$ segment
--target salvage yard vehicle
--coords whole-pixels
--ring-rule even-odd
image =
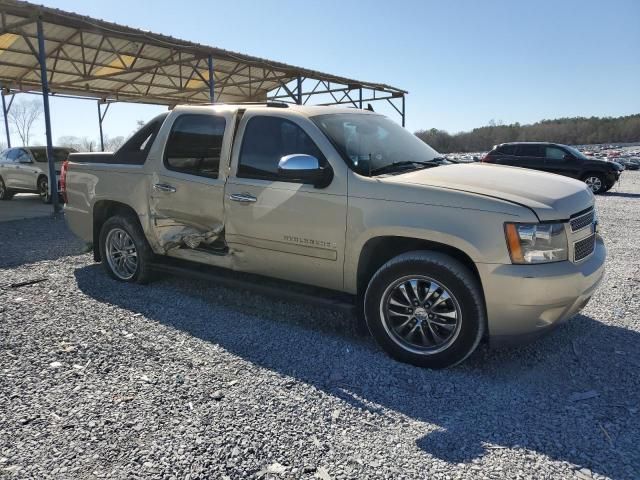
[[[0,154],[0,200],[11,200],[16,193],[37,193],[45,204],[51,202],[48,178],[48,169],[46,147],[20,147],[7,149]],[[54,147],[53,151],[56,174],[59,176],[62,164],[74,150],[67,148]]]
[[[595,194],[606,192],[612,188],[618,180],[624,168],[619,164],[588,157],[575,148],[566,145],[540,142],[514,142],[497,145],[483,158],[483,162],[534,169],[567,176],[584,181]]]
[[[589,301],[603,275],[606,252],[597,228],[593,193],[583,182],[543,172],[484,164],[444,164],[435,150],[392,121],[376,113],[344,108],[268,104],[180,106],[150,121],[114,154],[72,154],[63,171],[66,219],[72,231],[93,246],[94,256],[117,281],[146,283],[157,268],[169,261],[196,269],[222,267],[256,278],[269,277],[313,286],[318,296],[328,291],[344,293],[361,312],[372,335],[386,352],[401,361],[432,368],[451,366],[465,360],[485,337],[492,343],[509,343],[535,337],[573,316]]]

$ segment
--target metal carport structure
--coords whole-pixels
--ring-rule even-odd
[[[404,125],[406,91],[385,84],[365,82],[190,42],[69,12],[15,0],[0,0],[0,82],[7,140],[10,145],[7,115],[12,99],[7,103],[4,96],[22,92],[42,92],[43,99],[48,155],[51,160],[52,141],[48,95],[97,99],[101,138],[104,113],[100,106],[112,102],[135,102],[171,106],[187,103],[193,104],[259,102],[271,100],[301,104],[348,105],[361,109],[366,104],[379,101],[388,102],[398,112]],[[59,212],[54,166],[50,160],[49,173],[54,210]]]

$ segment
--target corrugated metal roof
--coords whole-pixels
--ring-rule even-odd
[[[52,8],[14,0],[0,0],[0,82],[3,87],[19,90],[37,90],[41,88],[39,65],[37,59],[37,18],[42,19],[50,92],[128,101],[171,105],[179,103],[206,103],[210,102],[208,80],[208,57],[212,55],[214,66],[214,92],[216,102],[264,101],[268,93],[280,88],[299,77],[343,85],[349,88],[363,88],[386,93],[393,96],[401,96],[407,92],[388,85],[355,80],[182,40]]]

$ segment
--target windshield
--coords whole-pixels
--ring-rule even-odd
[[[574,147],[567,146],[566,148],[569,150],[574,157],[585,160],[588,160],[588,157],[584,154]]]
[[[426,162],[432,162],[435,158],[440,158],[440,154],[410,132],[384,116],[369,114],[348,114],[328,114],[311,117],[311,119],[331,141],[352,169],[362,175],[370,176],[376,172],[386,172],[387,168],[394,164],[401,164],[410,168],[412,163],[418,164]]]
[[[46,148],[30,148],[31,152],[36,162],[43,163],[47,162]],[[58,163],[67,160],[70,150],[55,148],[53,149],[54,163]]]

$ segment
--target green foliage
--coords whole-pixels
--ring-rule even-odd
[[[517,123],[509,125],[496,124],[493,120],[488,126],[476,128],[469,132],[460,132],[453,135],[445,131],[433,128],[429,130],[422,130],[415,132],[418,137],[440,152],[444,153],[457,152],[472,152],[487,151],[497,144],[516,141],[543,141],[573,145],[605,143],[623,143],[640,142],[640,114],[618,117],[589,117],[562,118],[551,120],[545,120],[529,125],[521,125]]]

